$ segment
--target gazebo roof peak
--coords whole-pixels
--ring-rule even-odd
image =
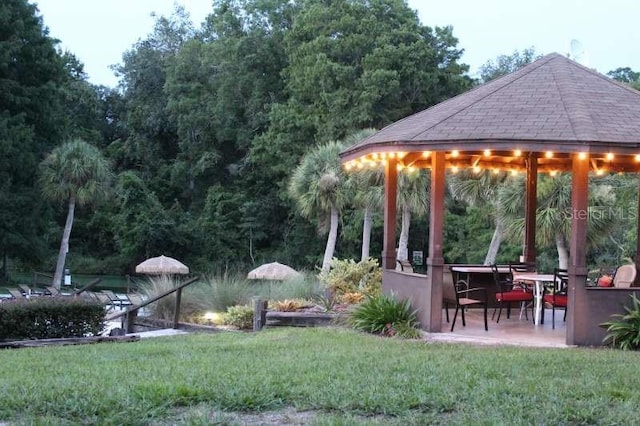
[[[519,149],[525,152],[542,152],[551,149],[557,152],[614,152],[630,154],[640,151],[640,92],[628,87],[556,53],[551,53],[516,71],[391,124],[373,135],[344,150],[342,156],[345,162],[373,152],[405,151],[481,150],[485,149],[504,150]]]

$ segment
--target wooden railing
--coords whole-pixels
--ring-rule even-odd
[[[119,318],[123,318],[123,328],[127,334],[133,332],[133,322],[137,314],[140,309],[165,297],[176,292],[176,297],[173,328],[178,330],[182,289],[195,282],[201,279],[199,275],[190,279],[169,290],[149,299],[138,305],[131,306],[122,311],[113,313],[106,317],[108,322]]]

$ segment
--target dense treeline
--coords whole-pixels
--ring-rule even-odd
[[[317,223],[301,216],[287,189],[293,171],[305,153],[318,145],[346,138],[361,129],[381,127],[465,91],[475,83],[468,75],[452,28],[425,27],[403,0],[357,0],[328,2],[320,0],[222,0],[198,29],[180,7],[171,17],[158,17],[153,32],[126,51],[116,70],[121,81],[118,89],[89,85],[81,63],[70,53],[57,50],[57,41],[50,38],[36,7],[23,0],[6,0],[0,6],[0,246],[3,256],[3,270],[53,270],[68,204],[49,202],[38,183],[39,163],[57,147],[70,140],[81,139],[97,147],[110,164],[114,177],[101,202],[76,206],[66,265],[78,273],[129,273],[142,259],[163,254],[179,258],[199,272],[276,260],[303,269],[321,265],[325,241],[318,237]],[[448,206],[446,260],[482,262],[493,233],[493,222],[478,205],[452,198]],[[343,211],[335,256],[359,259],[362,236],[362,212],[352,207]],[[424,214],[413,216],[409,246],[411,250],[426,250],[428,224]],[[376,257],[381,251],[381,212],[373,213],[371,254]],[[499,256],[513,260],[520,251],[518,243],[504,243]],[[626,245],[622,237],[615,244]]]

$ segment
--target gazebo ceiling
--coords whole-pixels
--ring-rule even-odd
[[[640,92],[617,82],[554,52],[514,72],[389,125],[373,135],[344,150],[341,155],[345,168],[360,168],[381,163],[391,157],[397,158],[399,167],[430,167],[430,152],[445,151],[447,167],[451,169],[466,168],[519,171],[524,169],[527,158],[537,158],[538,171],[549,172],[570,170],[572,154],[582,155],[589,160],[594,171],[640,171]]]

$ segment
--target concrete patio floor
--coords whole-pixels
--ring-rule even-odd
[[[556,328],[552,330],[552,313],[550,309],[545,310],[545,319],[544,324],[534,325],[530,313],[528,321],[523,315],[521,319],[519,310],[513,310],[511,318],[507,319],[504,310],[499,323],[491,320],[492,308],[488,313],[488,331],[484,330],[482,310],[470,309],[465,313],[466,327],[462,325],[461,317],[459,312],[454,331],[450,333],[451,323],[446,323],[446,316],[443,309],[443,324],[441,333],[425,333],[425,338],[430,341],[464,343],[469,343],[485,345],[509,345],[539,347],[565,348],[574,347],[566,344],[566,327],[563,319],[564,311],[556,311]],[[454,309],[450,309],[450,320],[453,320]]]

